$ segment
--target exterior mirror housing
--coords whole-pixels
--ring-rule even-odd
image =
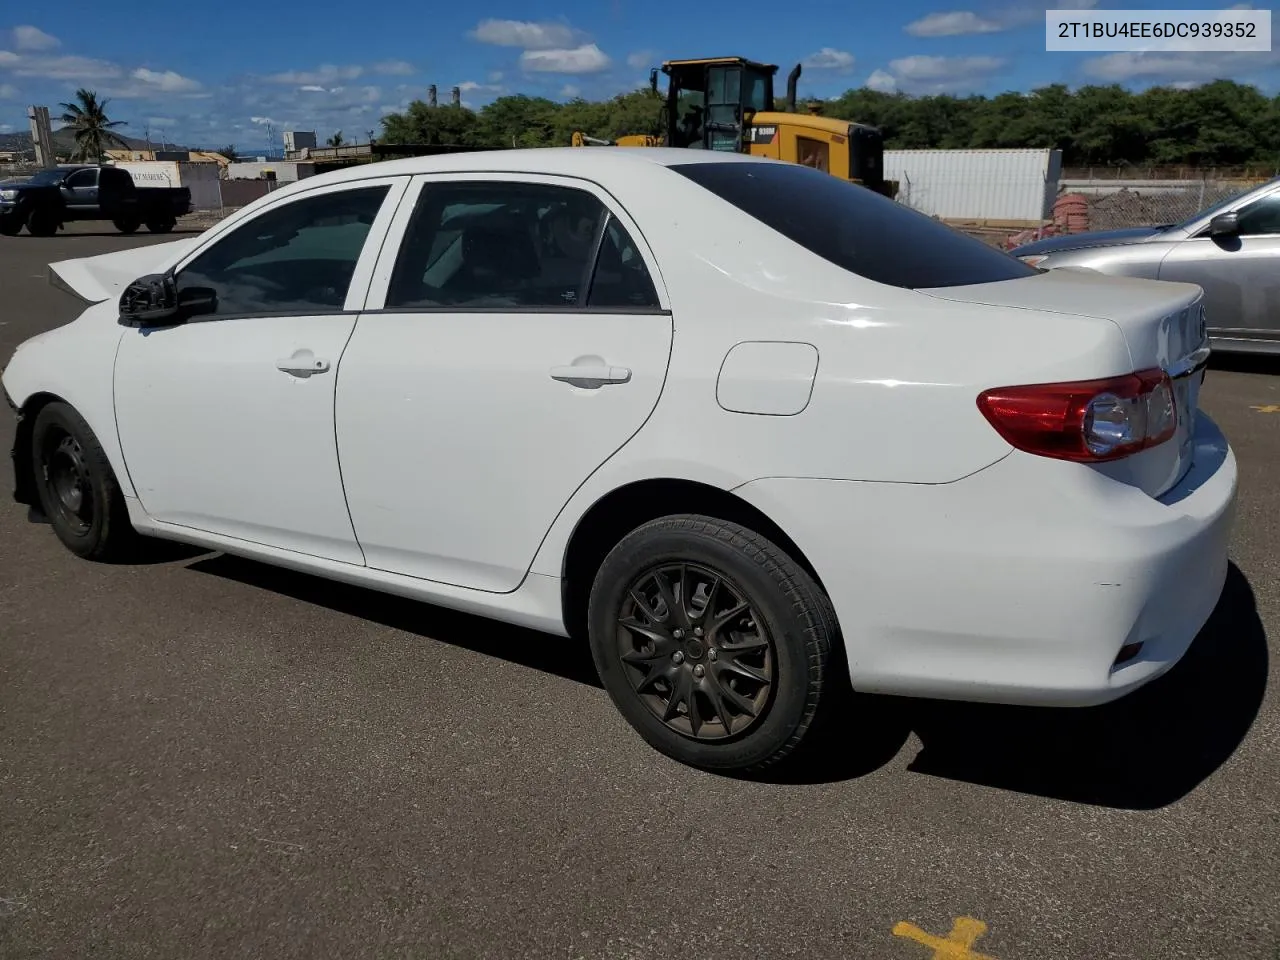
[[[170,326],[181,323],[192,317],[216,312],[217,306],[216,290],[203,287],[189,287],[178,291],[173,274],[168,273],[143,276],[130,284],[120,297],[120,324],[143,328]]]
[[[173,276],[169,274],[154,274],[142,277],[127,286],[120,298],[120,322],[126,326],[143,327],[162,326],[178,322],[177,295]]]
[[[1216,215],[1211,220],[1208,226],[1208,234],[1212,237],[1237,235],[1239,231],[1239,223],[1238,214],[1233,211]]]

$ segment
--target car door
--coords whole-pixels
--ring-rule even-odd
[[[364,563],[346,509],[338,466],[333,411],[339,365],[365,296],[381,242],[408,177],[368,179],[282,197],[192,252],[176,268],[179,296],[209,290],[217,297],[214,311],[169,328],[126,330],[118,348],[115,373],[116,415],[126,469],[144,508],[155,520],[345,563]]]
[[[653,258],[632,219],[610,195],[587,181],[530,175],[486,175],[418,177],[402,205],[370,286],[369,308],[361,316],[344,359],[337,399],[338,448],[352,521],[369,566],[434,581],[496,592],[512,591],[521,583],[546,532],[576,489],[641,427],[659,401],[672,345],[672,320]]]
[[[69,213],[78,214],[95,209],[98,201],[98,184],[99,168],[86,168],[74,172],[67,177],[62,188],[65,205]]]
[[[1279,189],[1251,201],[1238,209],[1239,231],[1236,235],[1209,237],[1206,226],[1196,235],[1177,244],[1160,264],[1159,279],[1197,283],[1204,291],[1208,327],[1215,331],[1268,331],[1280,334],[1280,193]]]

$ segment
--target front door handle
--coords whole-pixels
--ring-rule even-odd
[[[629,368],[604,365],[582,365],[554,366],[550,372],[552,379],[585,388],[595,389],[604,385],[626,383],[631,379],[631,372]]]
[[[315,374],[328,371],[330,367],[329,361],[322,358],[315,357],[311,350],[297,350],[291,357],[276,361],[276,368],[293,376],[305,378]]]

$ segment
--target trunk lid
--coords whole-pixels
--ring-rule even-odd
[[[1174,486],[1191,467],[1193,435],[1205,365],[1209,352],[1202,291],[1198,285],[1104,275],[1086,269],[1062,268],[1023,279],[917,291],[939,299],[1103,319],[1116,325],[1124,337],[1132,362],[1132,371],[1100,370],[1084,377],[1101,377],[1159,367],[1171,377],[1179,419],[1173,439],[1120,461],[1097,465],[1099,471],[1139,487],[1156,498]]]
[[[119,297],[127,285],[143,275],[161,272],[192,248],[200,238],[195,237],[138,247],[103,255],[54,262],[49,265],[50,282],[62,287],[91,304]]]

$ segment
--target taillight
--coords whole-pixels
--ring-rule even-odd
[[[1101,462],[1125,457],[1168,440],[1176,431],[1177,415],[1171,381],[1164,371],[1157,368],[1108,379],[994,388],[978,395],[978,408],[1003,438],[1017,449],[1043,456],[1082,462]]]

